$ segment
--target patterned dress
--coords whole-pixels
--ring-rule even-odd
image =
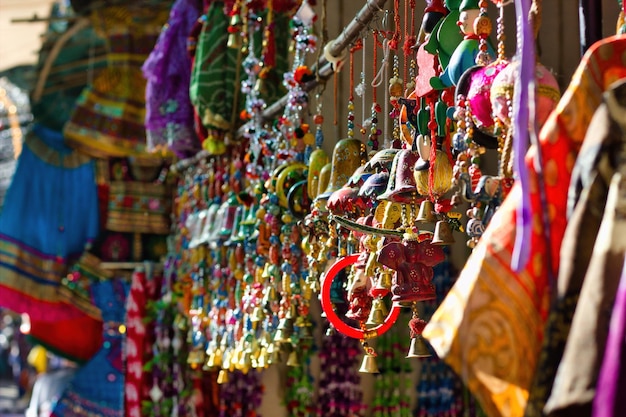
[[[27,313],[32,319],[51,321],[89,316],[99,320],[99,312],[89,301],[73,295],[60,285],[68,270],[68,266],[82,254],[88,242],[96,238],[99,231],[97,194],[92,160],[66,147],[62,134],[36,124],[27,137],[0,217],[0,305],[20,313]]]
[[[193,110],[189,96],[189,88],[191,72],[191,59],[187,50],[187,39],[200,14],[200,3],[196,0],[178,0],[173,5],[168,22],[164,27],[154,48],[142,68],[144,76],[147,80],[146,93],[146,114],[145,121],[148,149],[168,148],[181,158],[193,155],[200,149],[200,143],[193,128]]]
[[[104,322],[103,337],[104,341],[100,350],[93,358],[77,371],[74,377],[54,408],[51,416],[60,417],[79,417],[94,416],[119,417],[123,416],[123,390],[124,384],[123,361],[123,344],[126,330],[125,321],[126,308],[125,303],[129,288],[128,284],[119,279],[111,279],[92,283],[90,289],[95,304],[101,309]]]

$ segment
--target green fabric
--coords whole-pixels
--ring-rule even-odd
[[[190,87],[190,99],[203,123],[208,128],[216,128],[222,130],[229,130],[235,95],[235,89],[239,87],[236,83],[239,50],[228,48],[227,44],[229,35],[228,30],[229,23],[228,18],[224,13],[224,2],[214,2],[208,9],[203,27],[198,39],[196,53],[192,71]]]
[[[231,126],[231,119],[235,111],[235,123],[239,122],[238,114],[244,108],[245,98],[239,91],[241,78],[245,76],[245,72],[240,67],[239,74],[240,79],[237,79],[237,69],[243,59],[239,50],[227,47],[228,37],[229,17],[224,15],[224,2],[213,2],[207,11],[205,21],[197,43],[196,53],[192,71],[190,86],[190,99],[206,129],[233,130],[238,126]],[[287,92],[282,85],[283,74],[288,69],[288,47],[289,41],[288,16],[279,15],[275,17],[276,65],[269,73],[265,81],[262,97],[269,105]],[[255,34],[256,55],[261,56],[262,29]]]
[[[98,71],[106,66],[106,61],[103,52],[104,40],[95,34],[94,28],[88,27],[74,34],[63,47],[55,59],[46,80],[41,98],[38,102],[32,103],[32,111],[37,122],[51,129],[60,131],[69,119],[79,96],[90,80],[90,76],[94,78]],[[41,70],[48,56],[53,43],[47,43],[41,50],[37,67],[37,71]],[[50,34],[50,36],[62,36],[59,34]]]

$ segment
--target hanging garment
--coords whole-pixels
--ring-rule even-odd
[[[90,283],[90,291],[95,304],[101,309],[104,322],[103,337],[104,341],[100,350],[93,358],[78,370],[67,388],[52,411],[52,416],[59,417],[87,417],[96,416],[119,417],[123,416],[123,392],[124,384],[123,361],[123,343],[126,329],[125,320],[125,303],[129,285],[116,277],[108,280]]]
[[[626,49],[626,37],[612,37],[594,45],[585,56],[555,111],[548,119],[540,134],[540,142],[543,159],[543,179],[547,200],[547,207],[542,206],[538,192],[539,186],[533,159],[534,149],[527,156],[527,165],[530,171],[531,210],[533,229],[530,244],[530,259],[524,270],[517,273],[510,267],[516,232],[516,209],[521,200],[519,184],[515,186],[494,216],[451,291],[424,330],[424,334],[438,353],[464,380],[489,416],[521,416],[524,412],[543,336],[543,328],[549,308],[548,274],[556,275],[559,264],[559,253],[566,223],[567,190],[573,165],[591,119],[600,102],[602,92],[611,84],[626,74],[621,58]],[[545,227],[542,216],[546,209],[548,214],[550,241],[544,239]]]
[[[623,406],[623,398],[626,398],[626,271],[623,267],[611,316],[608,336],[597,385],[599,387],[593,401],[593,417],[617,417],[622,414]],[[624,117],[626,109],[626,82],[622,82],[607,93],[608,108],[615,121],[619,124],[622,140],[626,139],[626,121]],[[624,149],[618,153],[622,158],[622,168],[624,163]]]
[[[552,389],[557,368],[561,360],[582,286],[585,278],[604,211],[610,182],[618,163],[615,157],[620,152],[622,140],[621,134],[615,123],[609,123],[608,110],[603,102],[596,112],[590,124],[580,152],[573,170],[568,197],[568,212],[572,212],[569,218],[562,244],[560,265],[556,292],[545,327],[543,343],[525,414],[527,417],[544,415],[543,409]]]
[[[624,188],[626,184],[620,173],[624,165],[623,152],[624,143],[619,125],[614,121],[617,116],[623,118],[624,106],[616,105],[614,100],[607,100],[605,105],[598,111],[594,121],[605,126],[619,138],[608,157],[616,171],[610,180],[610,187],[597,239],[582,287],[561,361],[556,374],[551,394],[545,408],[546,414],[550,416],[591,416],[592,403],[595,396],[598,375],[605,351],[610,318],[626,252],[626,223],[622,214],[626,208],[624,201]],[[626,84],[622,83],[620,87],[613,88],[605,94],[606,98],[626,94]],[[597,123],[589,126],[589,133],[596,132],[601,133],[603,129],[597,129]]]
[[[168,148],[181,158],[192,156],[200,149],[200,143],[194,130],[193,110],[189,96],[189,88],[191,72],[191,59],[187,50],[187,39],[200,14],[200,3],[196,0],[177,0],[172,7],[168,22],[161,32],[154,49],[142,67],[143,73],[147,81],[146,92],[146,114],[145,121],[148,151]]]
[[[98,309],[98,321],[87,315],[79,317],[52,321],[48,320],[31,318],[28,334],[29,339],[35,344],[43,345],[46,349],[60,356],[82,364],[92,358],[102,345],[102,324],[100,312]],[[91,300],[87,290],[80,285],[82,282],[112,279],[113,275],[111,271],[100,269],[100,259],[89,253],[85,253],[72,267],[67,279],[63,280],[61,289],[70,291],[76,297]],[[82,329],[78,333],[76,329]]]
[[[96,77],[100,69],[106,67],[105,41],[96,34],[96,30],[90,25],[88,19],[76,16],[70,8],[62,8],[58,2],[51,5],[50,21],[42,39],[42,46],[38,55],[38,60],[33,77],[35,81],[31,91],[32,109],[36,122],[54,130],[61,131],[73,112],[77,99],[86,86]]]
[[[93,27],[107,39],[107,50],[108,66],[100,71],[90,87],[86,88],[78,99],[72,115],[64,128],[67,144],[89,155],[105,158],[115,156],[121,157],[141,153],[146,150],[145,113],[145,80],[141,71],[141,66],[154,46],[163,24],[166,22],[169,10],[169,2],[155,2],[148,7],[129,4],[94,9],[91,16]]]
[[[150,400],[150,387],[152,383],[152,373],[145,370],[145,366],[153,357],[153,345],[155,341],[154,321],[146,322],[149,304],[157,302],[160,291],[161,283],[143,268],[133,273],[130,291],[126,306],[127,310],[127,330],[125,351],[126,365],[124,391],[124,414],[129,417],[140,417],[145,414],[142,410],[142,402]]]
[[[193,61],[189,94],[198,120],[204,129],[198,128],[205,140],[202,144],[203,148],[213,154],[220,154],[226,151],[224,140],[226,132],[235,130],[239,121],[238,117],[245,101],[239,89],[243,74],[241,67],[243,57],[240,48],[232,48],[228,46],[229,31],[229,18],[226,13],[233,8],[233,0],[225,2],[219,1],[210,2],[202,19],[203,23],[198,38]],[[290,36],[288,32],[288,14],[298,2],[291,0],[282,0],[272,2],[274,8],[273,37],[275,51],[275,66],[268,71],[261,96],[267,104],[276,101],[285,91],[283,84],[283,74],[288,68],[287,53]],[[255,10],[260,17],[267,12],[264,2],[251,2],[248,6],[248,10]],[[254,36],[258,56],[260,56],[262,42],[260,30]]]
[[[240,50],[227,47],[229,18],[225,15],[223,2],[216,1],[210,4],[204,18],[203,26],[198,38],[193,66],[189,93],[191,101],[202,124],[209,131],[208,142],[202,146],[213,153],[219,154],[224,152],[223,136],[224,132],[232,128],[237,104],[235,98],[238,86],[238,67],[240,67]]]
[[[35,124],[32,132],[27,136],[12,183],[8,191],[0,219],[0,304],[20,313],[27,313],[32,319],[50,321],[90,316],[93,320],[99,321],[100,313],[87,298],[77,297],[60,285],[67,272],[68,265],[81,255],[87,243],[96,238],[99,230],[98,219],[98,206],[93,163],[90,158],[73,151],[64,145],[64,137],[59,133]]]

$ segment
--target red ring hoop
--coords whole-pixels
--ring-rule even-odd
[[[325,276],[320,293],[322,309],[325,313],[327,318],[337,331],[349,337],[362,340],[367,338],[366,334],[374,333],[376,336],[380,336],[390,329],[397,319],[401,310],[401,306],[394,303],[391,308],[390,312],[383,323],[366,331],[350,326],[341,320],[334,310],[331,299],[331,289],[332,283],[338,273],[346,267],[355,264],[360,254],[354,254],[339,259],[330,267]]]

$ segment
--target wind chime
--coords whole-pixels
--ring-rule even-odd
[[[487,15],[487,0],[428,0],[418,38],[421,44],[413,44],[408,29],[405,34],[405,78],[415,49],[415,81],[404,91],[399,69],[398,53],[394,57],[393,74],[389,81],[389,100],[392,106],[394,148],[379,151],[366,163],[354,167],[344,163],[341,146],[347,145],[341,141],[333,154],[331,177],[337,182],[336,169],[352,167],[353,175],[341,184],[335,183],[328,191],[326,206],[329,212],[329,247],[336,242],[338,259],[332,264],[323,277],[320,295],[324,312],[333,326],[341,333],[360,340],[366,354],[361,371],[375,373],[374,351],[368,340],[386,332],[394,323],[403,307],[413,311],[409,324],[411,341],[408,357],[425,357],[431,354],[421,334],[426,324],[418,315],[418,303],[434,299],[433,268],[444,259],[443,246],[454,243],[453,231],[462,231],[461,214],[451,210],[462,202],[469,202],[467,233],[469,237],[468,246],[474,247],[493,214],[513,184],[511,121],[510,106],[517,65],[509,63],[504,53],[503,1],[494,1],[499,10],[496,29],[497,51],[491,45],[492,22]],[[554,78],[541,64],[536,64],[539,124],[556,104],[558,92]],[[353,327],[342,321],[336,311],[337,297],[333,298],[334,281],[349,267],[347,280],[349,307],[345,317],[359,323]],[[487,149],[498,150],[500,157],[498,175],[484,175],[479,167],[480,159]],[[398,17],[399,1],[394,1],[395,32],[386,41],[392,50],[396,50],[400,38]],[[391,294],[390,311],[384,298]],[[455,184],[457,188],[452,198],[447,197]]]
[[[430,356],[430,352],[421,334],[426,322],[418,316],[418,303],[435,297],[435,289],[432,283],[433,267],[444,259],[443,246],[453,243],[451,223],[460,216],[448,215],[450,204],[443,196],[451,187],[452,170],[451,157],[444,143],[448,135],[445,113],[447,106],[435,89],[427,85],[423,78],[429,72],[417,66],[420,73],[413,82],[405,84],[400,77],[399,55],[395,53],[392,76],[389,81],[388,95],[392,108],[393,142],[397,147],[378,151],[366,164],[358,164],[351,177],[329,195],[326,206],[330,213],[330,239],[337,239],[337,254],[339,258],[324,275],[320,295],[325,314],[337,331],[361,341],[365,354],[361,372],[378,372],[375,360],[376,353],[368,340],[386,332],[396,321],[402,308],[409,308],[414,312],[409,324],[411,332],[411,344],[408,357]],[[348,267],[349,309],[345,316],[357,322],[359,326],[351,326],[340,319],[336,311],[336,301],[332,295],[336,277]],[[413,25],[405,24],[405,78],[411,68],[411,79],[416,65],[410,63],[416,41]],[[383,49],[398,50],[400,40],[399,1],[394,1],[395,32],[383,41]],[[341,141],[334,151],[331,177],[340,168],[346,169],[342,147],[350,143]],[[431,31],[432,13],[444,15],[438,11],[445,8],[430,4],[422,31]],[[391,307],[389,313],[384,297],[391,294]],[[416,96],[422,103],[421,113],[415,114],[417,100]],[[435,223],[435,232],[425,229],[426,223]],[[413,7],[414,3],[407,0],[405,14]],[[435,62],[432,58],[427,64],[435,71]],[[354,147],[361,143],[356,141]]]

